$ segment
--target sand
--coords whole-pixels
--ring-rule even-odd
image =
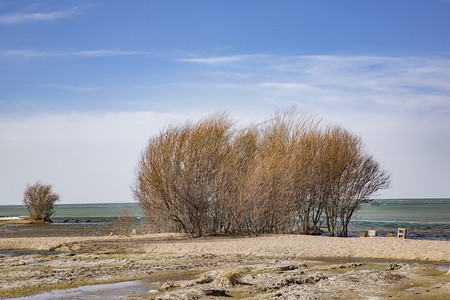
[[[362,258],[396,260],[415,261],[450,262],[450,241],[414,240],[382,237],[350,238],[342,238],[296,235],[270,235],[254,237],[206,237],[193,239],[181,234],[151,234],[126,237],[111,236],[105,237],[56,237],[22,238],[0,238],[0,250],[46,250],[67,251],[87,253],[100,252],[138,252],[142,253],[205,254],[223,255],[230,254],[234,255],[284,257],[311,258]]]
[[[254,299],[396,299],[445,299],[450,293],[449,273],[450,253],[450,241],[413,240],[383,237],[367,238],[339,238],[293,235],[269,235],[254,237],[230,236],[202,237],[194,239],[182,234],[149,234],[131,236],[0,238],[0,251],[11,250],[33,250],[56,251],[47,253],[26,252],[16,256],[0,256],[0,298],[19,297],[38,294],[35,299],[52,298],[50,290],[59,290],[59,296],[70,292],[69,288],[78,288],[77,297],[95,298],[84,286],[127,281],[132,283],[133,288],[127,289],[113,284],[101,290],[102,298],[113,299],[120,288],[122,298],[130,296],[134,299],[226,299],[231,297]],[[401,261],[415,261],[420,263],[407,263]],[[140,292],[136,294],[136,283]]]

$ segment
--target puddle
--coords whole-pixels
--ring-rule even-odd
[[[450,270],[450,265],[444,264],[438,264],[440,265],[436,265],[438,266],[436,267],[438,271],[445,272],[449,272]]]
[[[129,297],[139,297],[150,296],[153,290],[158,287],[155,282],[148,279],[144,279],[142,280],[130,281],[108,284],[104,284],[84,286],[70,289],[60,290],[52,290],[52,291],[26,297],[22,297],[19,299],[30,300],[35,300],[48,299],[50,300],[63,299],[126,299]],[[10,298],[14,300],[19,298]]]
[[[56,260],[51,260],[43,262],[38,262],[29,264],[29,266],[35,266],[50,265],[54,263],[59,263],[63,261],[62,259],[54,259]],[[61,270],[63,270],[62,268]]]
[[[156,276],[151,276],[145,279],[106,284],[88,285],[70,289],[54,290],[26,297],[14,298],[9,299],[41,300],[44,299],[56,300],[65,299],[138,299],[150,297],[161,284],[169,280],[171,281],[188,280],[194,279],[196,275],[200,273],[199,271],[176,272],[172,271],[161,271],[161,273]]]
[[[415,291],[425,288],[423,287],[412,287],[410,288],[404,290],[406,291]]]
[[[27,255],[55,255],[60,254],[65,252],[50,251],[38,250],[8,250],[6,251],[0,251],[0,256],[13,257]]]

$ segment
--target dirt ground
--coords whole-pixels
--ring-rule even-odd
[[[450,260],[450,241],[416,241],[391,238],[336,238],[289,235],[273,235],[257,237],[207,237],[195,239],[179,234],[157,234],[127,237],[31,238],[0,239],[0,298],[16,297],[35,294],[54,289],[65,289],[87,285],[145,279],[153,284],[145,293],[129,295],[128,299],[227,299],[231,297],[239,299],[447,299],[450,294],[450,277],[448,271]]]

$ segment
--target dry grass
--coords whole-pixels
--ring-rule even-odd
[[[220,286],[226,287],[233,286],[240,284],[240,280],[242,276],[242,275],[239,270],[233,270],[229,271],[226,271],[218,274],[214,280],[213,279],[213,284]]]

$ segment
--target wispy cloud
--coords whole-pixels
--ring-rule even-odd
[[[254,54],[217,57],[203,57],[179,59],[179,61],[191,63],[202,63],[208,65],[215,74],[227,74],[231,72],[246,75],[239,78],[227,76],[218,77],[210,80],[215,80],[211,84],[217,85],[218,81],[224,86],[228,84],[248,86],[253,86],[252,93],[249,97],[269,99],[280,103],[295,102],[310,103],[320,110],[320,105],[338,105],[364,108],[395,109],[410,111],[433,111],[450,112],[450,59],[439,57],[419,57],[415,56],[403,57],[375,56],[325,55],[301,56],[263,55]]]
[[[86,85],[74,86],[76,85],[56,84],[39,84],[34,86],[37,86],[35,87],[43,88],[62,89],[71,91],[80,92],[89,92],[101,89],[99,87],[91,84]]]
[[[40,58],[63,57],[87,57],[85,58],[94,57],[107,57],[124,56],[147,55],[151,52],[143,51],[138,51],[116,50],[110,50],[102,49],[100,50],[93,50],[71,51],[49,52],[45,51],[25,50],[10,50],[0,51],[0,57],[6,57],[29,58]]]
[[[299,90],[316,90],[318,89],[312,86],[300,83],[293,83],[295,82],[288,83],[270,82],[266,82],[261,84],[260,83],[259,87],[274,88],[282,89]]]
[[[9,14],[0,16],[0,24],[15,24],[35,22],[51,21],[70,17],[74,15],[77,11],[76,7],[71,9],[67,10],[48,12],[22,13]]]
[[[266,55],[260,55],[254,54],[256,55],[237,55],[229,56],[207,57],[185,58],[178,59],[178,61],[190,63],[194,63],[210,65],[220,65],[238,62],[245,61],[256,58],[269,57]]]
[[[29,50],[18,50],[14,49],[12,50],[8,50],[0,51],[0,57],[11,57],[30,58],[43,57],[48,56],[48,53]]]
[[[62,55],[71,56],[92,57],[99,57],[118,56],[128,56],[141,55],[145,55],[150,54],[149,52],[145,51],[136,51],[114,50],[91,50],[89,51],[82,51],[72,52],[62,53]]]

